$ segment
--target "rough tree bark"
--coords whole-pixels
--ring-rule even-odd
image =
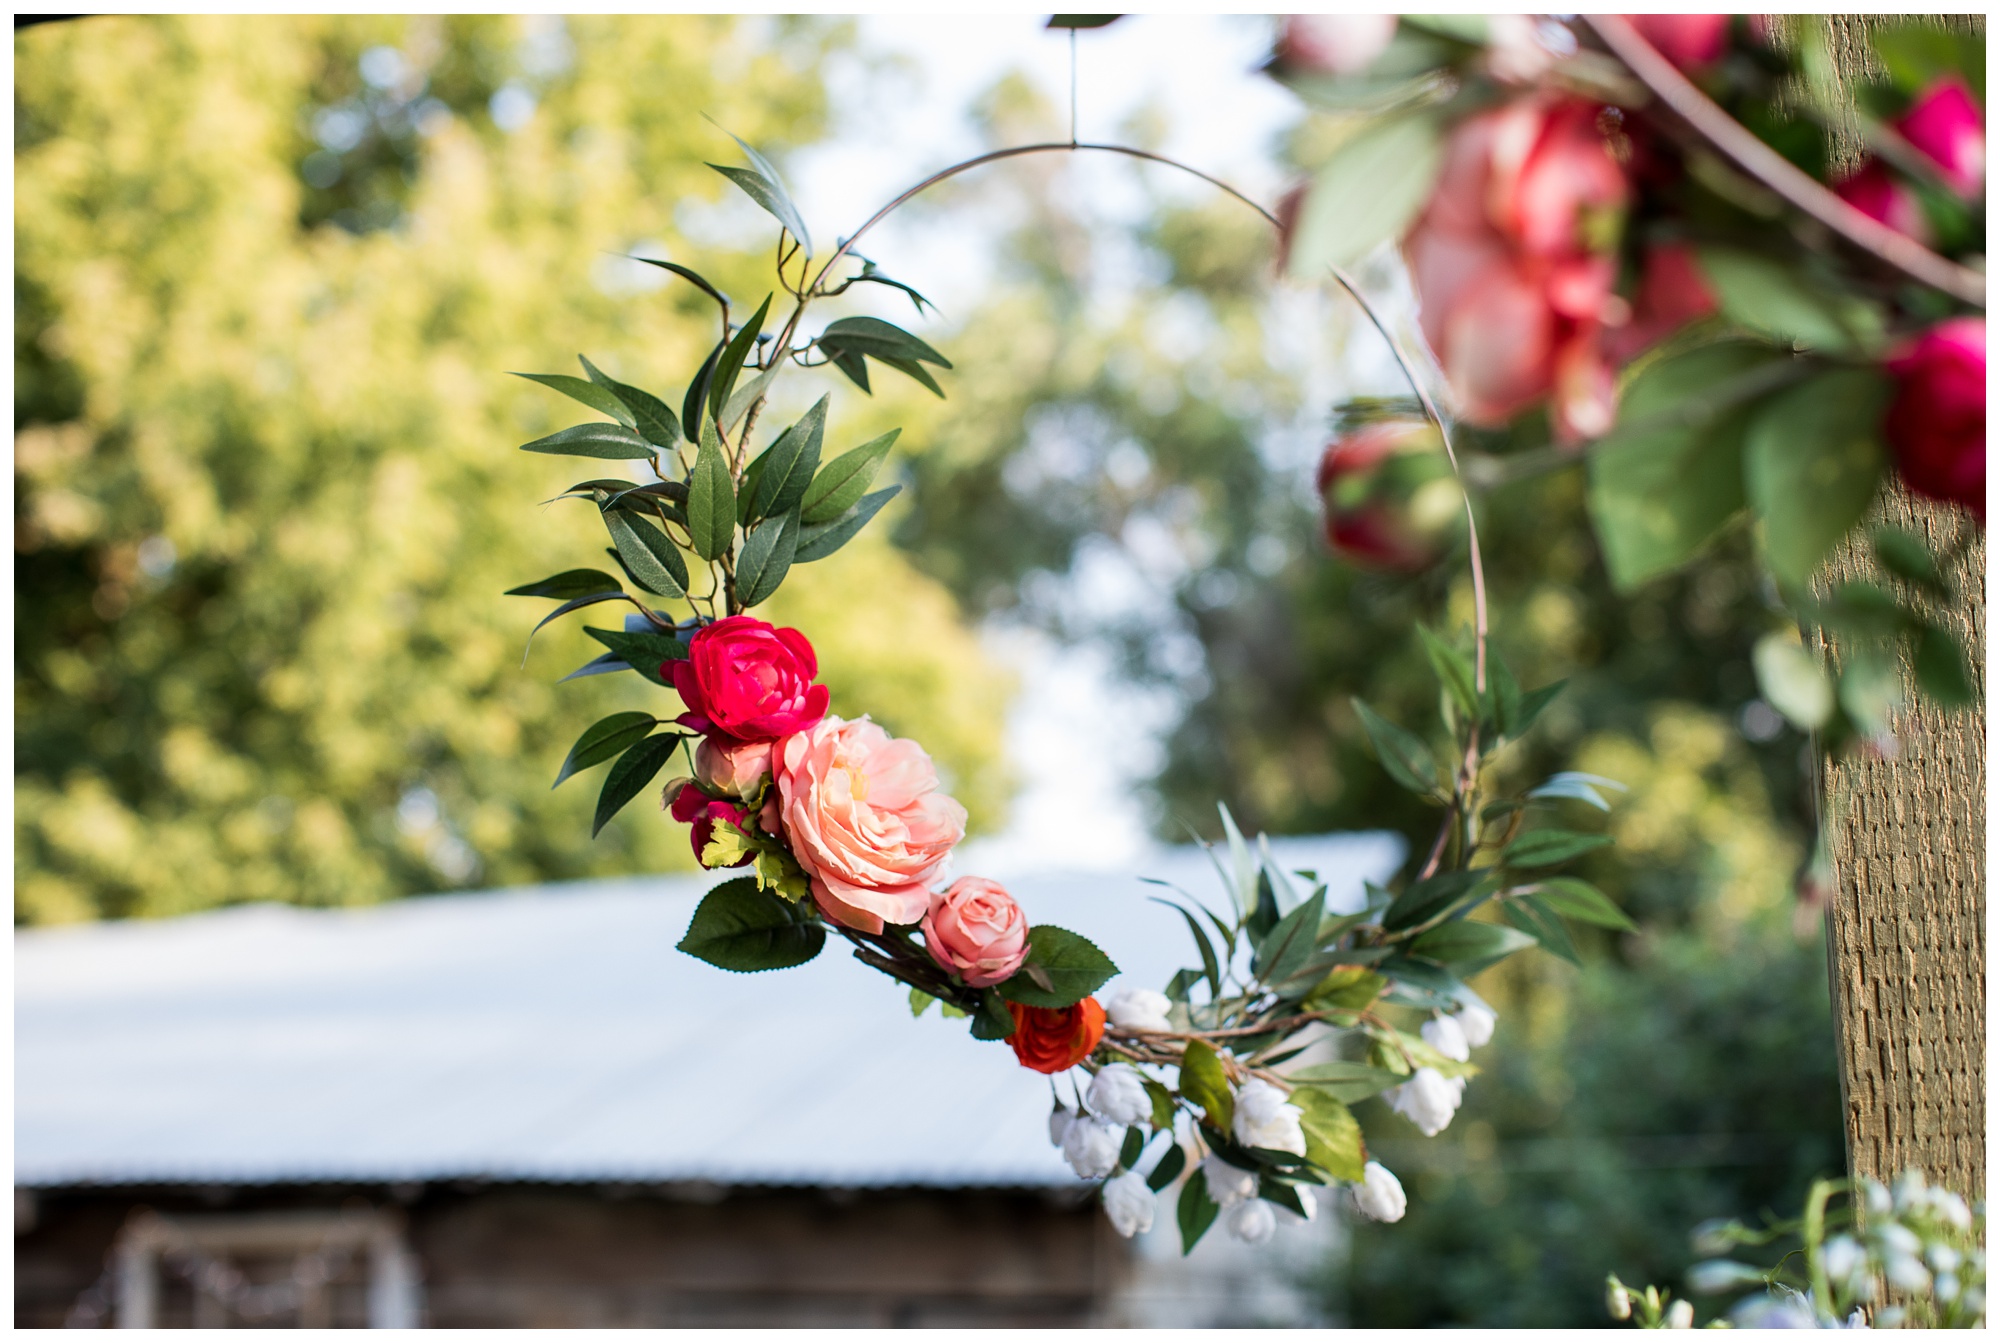
[[[1836,882],[1828,907],[1829,950],[1850,1174],[1886,1179],[1907,1167],[1972,1198],[1984,1197],[1985,1153],[1985,714],[1981,706],[1951,715],[1927,705],[1906,709],[1893,726],[1901,748],[1894,759],[1856,758],[1824,765],[1827,839]],[[1969,651],[1983,692],[1985,537],[1965,512],[1919,500],[1899,488],[1885,496],[1872,520],[1910,527],[1942,553],[1968,528],[1977,533],[1953,575],[1963,599],[1930,613],[1959,636]],[[1865,16],[1825,17],[1842,77],[1866,70]],[[1829,567],[1828,581],[1882,578],[1864,544],[1850,541]],[[1836,146],[1836,157],[1859,157],[1859,136],[1849,133]],[[1983,18],[1938,18],[1983,32]]]

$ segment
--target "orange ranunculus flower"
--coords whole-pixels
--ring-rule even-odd
[[[1066,1072],[1091,1054],[1104,1034],[1105,1010],[1094,997],[1087,997],[1063,1010],[1038,1008],[1010,1002],[1008,1006],[1015,1023],[1015,1032],[1007,1039],[1023,1066],[1047,1074]]]

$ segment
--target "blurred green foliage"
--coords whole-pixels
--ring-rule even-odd
[[[584,351],[616,377],[677,392],[713,341],[714,308],[697,291],[615,256],[641,245],[685,259],[746,296],[765,268],[774,230],[702,162],[734,151],[701,111],[775,153],[820,135],[826,112],[815,66],[851,36],[838,21],[695,18],[92,18],[25,29],[16,40],[16,920],[176,913],[246,899],[346,904],[476,882],[498,884],[692,865],[683,829],[638,807],[590,842],[594,778],[548,791],[568,744],[593,718],[658,696],[635,676],[551,684],[599,650],[575,627],[545,630],[522,668],[526,632],[548,607],[502,590],[600,559],[605,537],[588,504],[537,505],[590,471],[515,447],[571,421],[561,399],[506,372],[565,367]],[[880,541],[863,540],[772,605],[817,640],[837,712],[868,712],[926,744],[976,818],[992,819],[1004,795],[997,748],[1007,689],[947,596]],[[824,378],[798,377],[787,395],[812,400]]]

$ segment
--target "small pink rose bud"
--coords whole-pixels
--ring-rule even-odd
[[[969,875],[954,882],[943,894],[934,896],[921,924],[927,949],[941,967],[960,976],[969,987],[985,988],[1010,978],[1028,958],[1028,921],[1011,895],[995,881]]]
[[[1894,125],[1912,146],[1936,163],[1952,189],[1971,200],[1981,195],[1984,179],[1984,120],[1964,81],[1954,74],[1931,85]]]
[[[1888,411],[1884,427],[1903,479],[1917,492],[1968,507],[1983,520],[1985,503],[1986,356],[1984,318],[1964,317],[1947,320],[1926,331],[1907,348],[1888,361],[1887,367],[1897,380],[1897,394]]]
[[[741,742],[725,737],[711,736],[702,740],[695,753],[695,777],[709,794],[746,798],[751,797],[770,774],[773,743],[769,741]]]

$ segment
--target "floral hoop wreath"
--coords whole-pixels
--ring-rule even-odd
[[[753,455],[752,438],[768,389],[786,366],[834,366],[866,392],[871,359],[944,395],[929,369],[952,365],[920,337],[876,317],[844,317],[799,340],[807,306],[861,283],[888,284],[927,301],[853,251],[873,225],[929,187],[986,164],[1037,153],[1105,152],[1162,164],[1204,179],[1280,227],[1279,216],[1208,174],[1144,149],[1070,141],[1004,148],[937,172],[890,201],[814,270],[808,231],[773,165],[739,139],[748,167],[715,166],[779,221],[776,279],[794,305],[773,339],[764,335],[772,298],[738,324],[726,296],[692,269],[642,257],[701,289],[719,306],[720,337],[674,408],[581,360],[586,376],[523,374],[608,416],[523,445],[525,451],[648,462],[654,480],[585,479],[562,493],[598,507],[622,573],[577,568],[511,591],[561,602],[540,624],[602,602],[630,604],[622,629],[587,629],[607,650],[571,676],[630,670],[681,698],[681,713],[617,712],[586,729],[561,765],[556,782],[608,760],[593,835],[683,753],[690,768],[659,791],[705,869],[744,869],[706,894],[678,948],[730,972],[772,971],[811,961],[833,934],[852,943],[855,958],[907,986],[913,1011],[967,1019],[974,1038],[1006,1042],[1021,1066],[1073,1081],[1067,1101],[1057,1089],[1049,1135],[1081,1178],[1097,1181],[1109,1220],[1126,1237],[1151,1228],[1159,1194],[1179,1180],[1175,1217],[1186,1252],[1220,1216],[1235,1237],[1261,1243],[1281,1221],[1315,1217],[1315,1188],[1346,1187],[1360,1214],[1393,1222],[1406,1206],[1397,1177],[1369,1158],[1351,1104],[1378,1095],[1428,1136],[1449,1124],[1497,1018],[1464,978],[1530,945],[1576,957],[1564,919],[1630,929],[1627,918],[1600,890],[1551,869],[1609,841],[1545,824],[1549,804],[1564,798],[1607,809],[1602,778],[1562,773],[1519,796],[1490,797],[1481,765],[1526,731],[1562,686],[1524,691],[1488,647],[1486,595],[1474,515],[1464,501],[1476,621],[1464,643],[1421,630],[1440,688],[1446,751],[1354,701],[1388,777],[1444,810],[1436,841],[1414,873],[1355,913],[1329,913],[1324,884],[1283,869],[1222,810],[1227,850],[1213,851],[1227,913],[1178,892],[1198,967],[1179,971],[1161,991],[1131,988],[1102,1004],[1092,995],[1118,971],[1105,951],[1060,926],[1032,925],[1000,884],[971,874],[938,889],[939,872],[964,833],[966,811],[943,792],[925,750],[866,719],[836,716],[807,636],[746,614],[775,593],[791,567],[834,555],[901,487],[870,490],[897,432],[824,458],[825,397]],[[1423,415],[1399,426],[1441,449],[1455,480],[1458,466],[1448,429],[1402,347],[1348,275],[1328,268],[1393,349]],[[687,620],[656,609],[637,592],[687,604]],[[1502,921],[1466,917],[1489,905]]]

